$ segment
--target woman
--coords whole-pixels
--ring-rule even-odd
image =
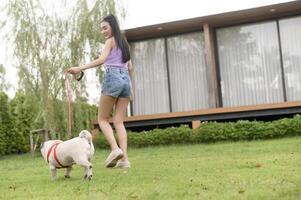
[[[76,74],[84,70],[104,64],[105,70],[104,80],[102,86],[102,93],[100,99],[98,110],[98,122],[101,129],[104,134],[106,139],[110,145],[111,151],[105,162],[105,167],[129,168],[130,164],[127,153],[127,134],[123,122],[131,96],[131,82],[133,75],[133,68],[130,57],[129,45],[121,33],[117,20],[113,15],[106,16],[101,23],[101,32],[106,39],[104,48],[99,58],[87,64],[81,66],[68,68],[68,72],[72,74]],[[119,146],[117,144],[111,127],[109,121],[110,114],[115,105],[115,112],[113,118],[113,123],[117,133]]]

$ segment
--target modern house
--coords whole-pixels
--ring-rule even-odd
[[[256,118],[264,116],[280,116],[301,113],[301,1],[289,2],[244,10],[194,18],[125,30],[126,35],[131,47],[132,59],[136,74],[135,83],[134,100],[131,104],[130,113],[126,121],[127,128],[168,126],[174,124],[188,123],[195,127],[199,125],[200,121],[209,120],[225,120],[249,118]]]

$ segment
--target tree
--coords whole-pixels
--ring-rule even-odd
[[[61,100],[66,100],[64,93],[64,83],[62,76],[64,69],[69,66],[77,65],[84,61],[85,55],[93,59],[99,54],[99,48],[105,39],[100,35],[100,23],[102,18],[109,13],[116,14],[115,0],[96,0],[91,4],[86,0],[78,0],[72,10],[64,12],[65,16],[58,15],[56,12],[49,14],[48,9],[41,0],[10,0],[6,6],[7,19],[4,20],[11,22],[12,26],[10,28],[7,39],[14,47],[14,56],[16,61],[16,65],[19,70],[18,74],[20,81],[19,86],[26,94],[34,95],[38,101],[36,105],[38,105],[44,128],[54,131],[56,126],[56,115],[62,110],[57,110],[56,101]],[[84,99],[80,97],[85,95],[85,84],[81,84],[79,89],[77,99]],[[77,115],[76,120],[82,120],[79,109],[75,114]],[[74,1],[61,1],[61,7]]]
[[[0,65],[0,91],[4,91],[8,89],[10,86],[5,80],[6,71],[4,66],[1,64]]]

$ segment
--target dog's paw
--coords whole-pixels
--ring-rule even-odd
[[[85,174],[83,178],[85,180],[89,180],[89,182],[92,178],[92,174],[90,175]]]
[[[64,176],[66,179],[70,179],[72,177],[70,175],[66,175]]]

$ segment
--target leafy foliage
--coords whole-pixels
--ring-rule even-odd
[[[41,115],[39,109],[36,105],[38,101],[35,96],[31,96],[22,92],[18,92],[15,97],[9,102],[6,93],[0,92],[0,101],[1,105],[0,116],[0,155],[28,152],[29,150],[29,134],[31,130],[38,129],[43,126],[43,118],[39,117]],[[73,119],[73,134],[76,135],[83,129],[92,129],[92,125],[90,122],[97,117],[97,107],[86,103],[74,104],[71,105],[75,108],[77,105],[81,106],[80,111],[75,110],[75,112],[79,112],[78,117]],[[60,101],[54,101],[50,104],[54,104],[55,109],[58,111],[56,114],[54,131],[51,132],[54,137],[55,133],[61,135],[62,139],[66,139],[67,125],[67,112],[62,112],[63,108],[67,106],[66,102]]]
[[[128,132],[128,142],[130,147],[141,147],[161,145],[204,143],[210,143],[224,141],[258,140],[273,138],[277,138],[291,136],[301,136],[301,115],[297,115],[292,118],[285,118],[271,122],[251,121],[242,120],[235,122],[218,123],[216,122],[206,122],[201,124],[200,128],[193,130],[185,125],[177,128],[173,127],[164,129],[155,129],[151,131],[147,131],[138,133],[132,132]],[[102,134],[99,134],[94,136],[94,143],[101,148],[107,148],[109,147]]]
[[[1,106],[0,115],[0,155],[10,154],[13,153],[19,153],[24,152],[26,151],[25,144],[25,139],[23,135],[16,129],[16,123],[10,113],[9,110],[8,98],[6,94],[2,92],[0,92],[0,102]]]
[[[5,38],[11,45],[14,50],[13,55],[14,64],[18,70],[19,82],[19,95],[12,102],[13,106],[12,111],[17,121],[18,125],[22,124],[25,128],[19,131],[26,136],[33,127],[48,129],[52,132],[58,131],[66,133],[63,124],[66,124],[65,117],[68,108],[64,102],[67,101],[63,76],[64,71],[67,67],[78,65],[85,62],[87,58],[94,59],[99,55],[100,48],[104,42],[104,38],[100,35],[100,23],[103,17],[110,13],[115,15],[116,11],[116,5],[114,0],[98,0],[92,1],[84,0],[55,2],[56,7],[66,8],[59,13],[57,12],[49,12],[49,5],[54,5],[54,2],[49,1],[45,2],[40,0],[12,0],[7,2],[6,7],[2,10],[6,15],[5,19],[0,19],[0,27],[5,26],[9,30]],[[87,126],[87,119],[82,119],[95,113],[89,110],[91,106],[85,106],[87,101],[86,85],[83,80],[80,85],[73,94],[77,103],[72,103],[74,125],[73,130],[77,131],[82,128]],[[2,79],[5,73],[3,66],[0,64],[0,79]],[[71,87],[75,89],[75,81],[71,81]],[[85,120],[85,124],[77,123]],[[0,89],[6,85],[0,84]],[[97,73],[101,74],[100,68]]]

